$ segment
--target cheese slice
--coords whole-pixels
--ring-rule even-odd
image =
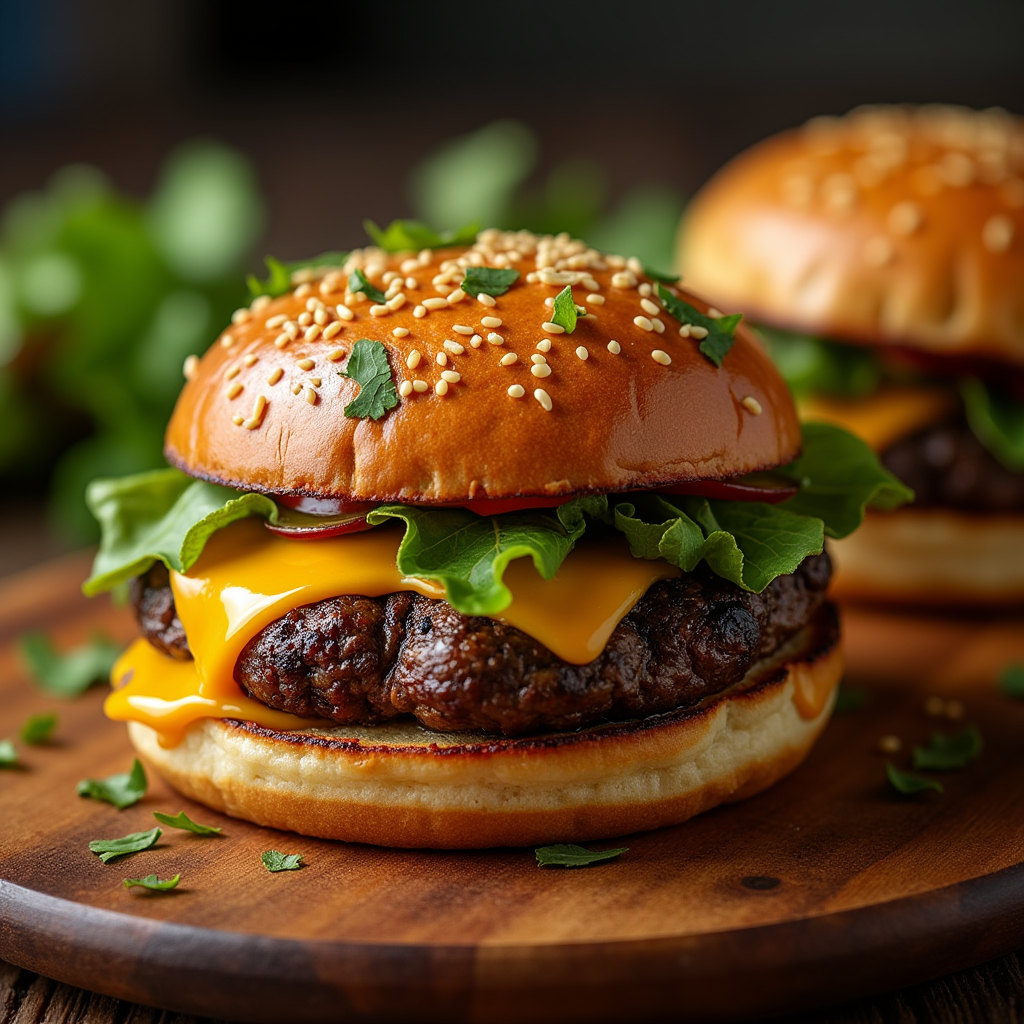
[[[170,574],[177,609],[195,662],[176,662],[141,640],[132,645],[113,668],[114,690],[107,699],[104,710],[112,719],[141,721],[155,729],[167,746],[179,742],[189,724],[200,718],[240,718],[276,729],[301,728],[311,723],[268,708],[243,694],[233,677],[234,666],[245,645],[266,626],[299,607],[347,593],[373,597],[404,590],[443,599],[444,589],[431,581],[401,575],[395,563],[403,529],[387,527],[327,540],[299,540],[277,536],[264,529],[261,520],[249,519],[233,524],[212,536],[199,560],[187,574]],[[510,606],[496,618],[529,634],[565,661],[585,665],[601,654],[616,626],[654,582],[681,574],[679,569],[664,561],[633,558],[623,537],[580,541],[551,580],[544,580],[527,557],[511,562],[504,578],[514,597]]]

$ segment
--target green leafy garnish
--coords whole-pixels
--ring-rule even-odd
[[[146,794],[148,784],[145,771],[140,761],[136,757],[133,761],[130,772],[118,773],[102,780],[84,779],[77,784],[77,795],[94,798],[109,803],[122,810],[135,804]]]
[[[673,295],[663,285],[658,284],[658,294],[667,312],[681,324],[701,327],[707,331],[707,335],[699,341],[699,350],[717,367],[721,367],[724,359],[735,342],[735,331],[742,318],[742,314],[733,314],[716,318],[701,313],[691,305]]]
[[[302,860],[303,854],[290,854],[286,855],[276,850],[269,850],[261,853],[261,860],[267,871],[273,873],[283,871],[297,870],[303,867]]]
[[[797,396],[822,394],[846,398],[864,397],[876,391],[882,379],[882,368],[877,355],[868,347],[840,343],[758,324],[756,330],[763,338],[773,360],[792,391]]]
[[[538,866],[545,867],[584,867],[598,862],[610,860],[628,852],[628,848],[617,848],[600,851],[591,851],[574,844],[558,844],[550,846],[538,848],[534,851]]]
[[[933,770],[942,771],[959,769],[977,759],[983,751],[984,743],[980,731],[974,726],[970,726],[960,733],[950,736],[936,732],[932,734],[926,746],[916,746],[913,751],[913,768],[920,770]]]
[[[501,296],[507,292],[520,276],[520,272],[514,269],[469,266],[466,270],[465,276],[460,287],[462,291],[472,296],[476,296],[482,293],[494,296]]]
[[[999,678],[999,689],[1003,694],[1016,699],[1024,699],[1024,663],[1014,663],[1005,667]]]
[[[183,811],[174,816],[156,811],[152,813],[156,820],[169,827],[184,830],[202,836],[219,835],[223,833],[223,828],[203,825],[192,821]]]
[[[674,284],[680,281],[680,275],[672,275],[666,274],[656,271],[645,265],[643,268],[643,274],[652,280],[665,284]]]
[[[868,692],[862,689],[840,686],[837,695],[833,711],[833,715],[840,715],[854,712],[865,706],[868,700]]]
[[[359,394],[343,410],[345,416],[351,418],[367,418],[378,420],[398,404],[398,396],[393,380],[385,346],[381,342],[360,338],[354,345],[344,371],[338,371],[340,375],[355,380],[360,386]]]
[[[889,783],[896,791],[904,795],[911,796],[927,791],[944,792],[944,788],[937,780],[911,774],[898,769],[890,762],[886,763],[886,772]]]
[[[386,295],[370,283],[361,269],[355,269],[350,275],[348,281],[348,290],[354,294],[361,292],[371,301],[375,303],[382,304],[386,302]]]
[[[162,834],[162,830],[156,827],[148,831],[132,833],[119,838],[107,840],[94,840],[89,842],[89,850],[98,855],[101,861],[107,863],[116,858],[143,851],[154,846]]]
[[[1024,471],[1024,403],[974,378],[961,380],[961,391],[969,424],[973,432],[992,454],[1009,469],[1016,472]]]
[[[582,308],[576,305],[573,299],[571,286],[567,285],[555,298],[550,322],[562,327],[568,335],[574,332]]]
[[[15,747],[12,741],[8,739],[0,740],[0,768],[12,767],[18,764],[18,755]]]
[[[58,722],[58,716],[54,713],[30,716],[22,725],[20,731],[20,737],[27,745],[40,745],[46,743],[50,738]]]
[[[439,232],[419,221],[407,219],[400,219],[391,222],[386,229],[381,229],[373,220],[364,220],[364,228],[368,235],[378,247],[389,253],[439,248],[455,245],[471,244],[475,240],[480,228],[479,222],[473,222],[453,231]]]
[[[79,696],[95,683],[108,681],[112,667],[122,648],[106,637],[97,633],[90,641],[63,654],[58,653],[44,633],[34,632],[22,636],[19,641],[19,653],[37,685],[47,693],[60,698],[71,698]]]
[[[284,263],[271,256],[264,257],[269,272],[266,281],[261,281],[253,274],[246,275],[246,283],[253,298],[265,295],[277,297],[291,290],[292,284],[292,274],[301,269],[325,267],[342,267],[350,254],[337,251],[324,253],[310,259]]]
[[[166,892],[175,888],[178,884],[180,880],[180,874],[176,874],[171,878],[163,880],[159,879],[154,873],[139,879],[124,879],[123,884],[125,888],[140,887],[153,891],[162,892]]]

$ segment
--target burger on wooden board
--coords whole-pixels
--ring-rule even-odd
[[[930,107],[865,107],[841,118],[821,118],[758,144],[721,170],[695,199],[680,233],[680,266],[686,283],[717,302],[743,309],[764,335],[807,415],[843,424],[870,442],[886,466],[916,491],[915,505],[895,513],[870,514],[861,532],[835,547],[838,592],[873,598],[952,604],[1024,602],[1024,121],[1003,112]]]
[[[716,804],[754,794],[797,766],[825,724],[842,667],[824,538],[853,531],[868,503],[890,508],[909,496],[860,440],[831,425],[800,425],[785,384],[737,315],[719,316],[670,281],[572,239],[488,230],[457,245],[403,221],[378,234],[383,245],[275,271],[202,358],[192,361],[166,436],[167,470],[92,484],[88,497],[104,534],[87,594],[128,584],[142,634],[115,666],[106,714],[127,723],[137,751],[180,792],[231,815],[316,836],[394,846],[480,847],[594,839],[675,823]]]

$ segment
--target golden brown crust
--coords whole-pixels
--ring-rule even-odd
[[[493,232],[482,234],[469,258],[487,265],[513,265],[523,276],[491,306],[461,294],[462,269],[453,265],[466,249],[386,256],[375,249],[354,254],[344,272],[328,273],[269,303],[256,301],[193,368],[168,427],[165,453],[172,464],[193,475],[248,489],[370,500],[434,501],[616,490],[691,479],[723,477],[785,463],[795,457],[801,444],[797,419],[783,384],[756,342],[742,325],[721,370],[699,352],[696,339],[680,337],[676,320],[643,308],[640,285],[653,283],[633,264],[604,257],[568,239]],[[357,384],[337,373],[360,337],[384,342],[396,386],[422,380],[428,390],[409,394],[379,421],[345,418],[341,410],[357,395]],[[358,265],[382,291],[385,275],[400,274],[402,307],[378,316],[369,313],[373,302],[346,296],[347,272]],[[581,321],[572,335],[548,333],[542,326],[552,315],[545,303],[567,284],[573,283],[574,299],[597,317]],[[326,312],[290,341],[283,320],[315,315],[318,301]],[[425,299],[444,301],[440,290],[459,301],[415,315]],[[433,390],[446,370],[461,375],[441,397]],[[531,371],[533,356],[544,356],[552,373],[542,378]],[[664,323],[663,334],[634,324],[637,316]],[[336,307],[347,300],[353,319],[340,319]],[[669,366],[651,356],[657,349],[671,356]],[[509,397],[512,385],[522,386],[524,397]],[[510,367],[499,362],[511,352],[518,358]],[[413,350],[421,355],[418,366],[407,366]],[[543,388],[552,408],[533,395]],[[622,348],[618,355],[607,349],[612,340]],[[528,280],[540,264],[542,280]],[[684,295],[703,312],[707,305]]]
[[[810,333],[874,343],[896,342],[939,355],[971,355],[1024,364],[1024,122],[1001,111],[975,112],[949,107],[870,107],[840,118],[821,118],[755,146],[718,173],[692,203],[680,233],[680,263],[686,284],[712,299],[745,310],[752,319]]]
[[[226,813],[265,825],[333,839],[403,847],[469,848],[599,839],[674,824],[719,804],[745,798],[771,785],[801,762],[826,723],[843,666],[834,608],[825,606],[814,622],[776,657],[755,667],[740,684],[696,707],[638,722],[528,739],[438,734],[414,725],[349,726],[282,734],[245,723],[208,720],[196,723],[179,746],[162,748],[151,728],[130,722],[130,738],[146,760],[180,792]]]

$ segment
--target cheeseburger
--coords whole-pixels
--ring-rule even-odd
[[[841,668],[836,612],[825,596],[830,572],[822,538],[850,533],[870,502],[889,507],[907,496],[861,441],[830,425],[800,425],[785,384],[737,315],[714,316],[704,303],[630,261],[567,238],[486,230],[467,244],[408,249],[424,229],[400,223],[381,235],[387,245],[275,271],[202,358],[193,361],[166,435],[167,470],[93,484],[88,497],[104,534],[87,593],[128,585],[142,634],[116,665],[105,713],[125,722],[138,752],[180,792],[233,816],[317,836],[396,846],[475,847],[593,839],[671,824],[769,785],[800,763],[827,720]]]
[[[1024,122],[1003,112],[931,106],[862,108],[842,118],[821,118],[752,147],[717,174],[695,199],[680,233],[680,265],[686,283],[717,302],[744,309],[758,327],[807,415],[841,424],[868,440],[887,467],[916,491],[913,508],[869,515],[863,530],[835,547],[838,592],[867,597],[946,604],[1003,603],[1024,601]]]

